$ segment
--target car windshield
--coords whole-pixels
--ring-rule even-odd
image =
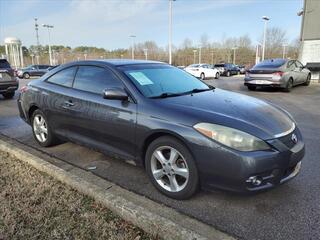
[[[285,64],[286,62],[286,60],[284,59],[268,59],[270,60],[265,60],[259,63],[253,67],[253,69],[256,68],[278,68]]]
[[[193,92],[205,91],[211,89],[210,87],[201,81],[184,71],[174,67],[166,65],[158,64],[149,64],[147,65],[128,65],[121,68],[143,95],[149,98],[162,97],[167,97],[181,95]]]
[[[214,67],[224,67],[226,65],[222,64],[215,64]]]

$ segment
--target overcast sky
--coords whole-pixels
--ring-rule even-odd
[[[163,47],[167,45],[168,33],[168,0],[0,0],[0,43],[3,44],[4,38],[11,36],[20,38],[25,46],[36,44],[34,25],[34,17],[38,18],[39,24],[47,23],[54,26],[52,33],[52,44],[61,45],[67,45],[73,47],[83,45],[101,47],[108,49],[121,48],[128,48],[131,42],[128,36],[133,34],[137,36],[136,42],[151,40]],[[200,36],[205,32],[208,36],[210,41],[220,41],[226,37],[236,37],[246,34],[250,36],[254,43],[260,39],[263,29],[262,15],[266,15],[270,17],[269,27],[279,27],[286,30],[289,43],[299,36],[301,20],[296,13],[303,7],[303,0],[178,0],[173,3],[173,45],[180,45],[185,38],[190,38],[195,44],[199,43]],[[48,33],[41,26],[39,32],[41,44],[48,44]]]

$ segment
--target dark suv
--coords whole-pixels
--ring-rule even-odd
[[[41,76],[48,72],[48,69],[52,66],[48,65],[31,65],[27,67],[19,70],[18,69],[17,74],[19,78],[23,78],[27,79],[31,77],[29,76]]]
[[[236,75],[240,73],[240,69],[235,65],[230,63],[222,63],[220,64],[215,64],[214,67],[219,70],[220,74],[220,75],[224,75],[230,77],[228,76],[235,75]]]
[[[0,94],[2,94],[4,98],[8,99],[13,98],[14,95],[16,90],[18,89],[18,82],[16,77],[15,76],[14,71],[11,67],[9,63],[6,59],[0,59]]]

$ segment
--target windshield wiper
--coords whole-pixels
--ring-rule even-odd
[[[183,94],[179,93],[170,93],[167,92],[163,93],[157,96],[155,96],[149,97],[153,99],[160,98],[164,98],[171,97],[180,96]]]
[[[188,94],[197,93],[201,92],[208,91],[215,89],[215,87],[209,85],[208,88],[204,89],[195,88],[190,91],[188,91],[182,94]]]

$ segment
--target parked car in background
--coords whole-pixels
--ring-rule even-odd
[[[246,72],[244,84],[250,90],[254,90],[258,87],[269,87],[282,88],[286,91],[289,92],[293,86],[299,85],[301,84],[305,85],[309,85],[311,78],[311,74],[310,70],[305,67],[301,62],[297,60],[279,59],[270,59],[262,61]]]
[[[236,65],[229,63],[222,63],[218,64],[215,64],[214,66],[220,73],[220,75],[223,75],[228,77],[232,75],[236,75],[239,74],[240,70],[239,69]]]
[[[237,66],[239,69],[240,74],[245,74],[246,70],[245,66],[243,65],[237,65]]]
[[[31,77],[32,76],[37,76],[39,77],[43,75],[49,71],[50,65],[31,65],[25,68],[19,69],[17,72],[17,74],[19,78],[23,78],[27,79]]]
[[[214,78],[218,79],[220,76],[220,74],[218,70],[214,68],[213,68],[208,64],[193,64],[188,66],[185,69],[183,69],[192,75],[203,80],[207,78]]]
[[[191,197],[200,187],[210,189],[218,188],[240,192],[253,192],[272,188],[293,178],[299,173],[305,148],[301,133],[293,118],[283,110],[259,99],[233,92],[214,88],[182,70],[167,64],[151,61],[127,60],[89,60],[70,63],[59,66],[38,80],[32,81],[22,88],[18,101],[20,116],[31,125],[35,139],[43,148],[56,144],[58,139],[65,139],[88,146],[113,156],[132,161],[145,169],[151,181],[159,191],[172,198],[183,199]],[[122,178],[126,178],[126,173],[122,173]]]
[[[0,59],[0,94],[2,94],[4,98],[9,99],[13,98],[15,94],[15,92],[18,88],[18,80],[15,75],[14,71],[11,67],[9,63],[6,59]]]

